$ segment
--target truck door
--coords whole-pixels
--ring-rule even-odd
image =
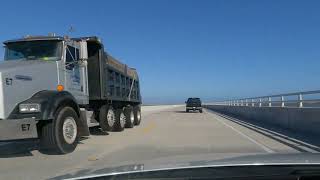
[[[65,89],[68,91],[75,97],[79,104],[88,104],[89,100],[87,82],[87,66],[79,63],[79,47],[75,45],[73,45],[66,43],[65,54]]]

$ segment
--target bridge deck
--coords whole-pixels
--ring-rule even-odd
[[[116,132],[104,133],[97,130],[92,130],[92,135],[88,138],[82,140],[75,152],[65,155],[46,155],[39,153],[36,149],[36,143],[32,142],[0,144],[0,174],[3,179],[40,179],[52,177],[89,168],[96,169],[131,164],[143,163],[144,164],[173,164],[180,162],[221,159],[225,158],[245,155],[269,153],[282,153],[315,152],[308,144],[300,143],[284,137],[279,137],[271,132],[246,124],[241,124],[241,122],[233,121],[207,109],[202,113],[185,113],[185,108],[181,106],[171,106],[169,107],[143,107],[143,120],[141,125],[132,129],[127,129],[123,132]],[[31,175],[26,178],[26,174]]]

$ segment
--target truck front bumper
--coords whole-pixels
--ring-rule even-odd
[[[37,138],[38,136],[36,124],[39,122],[32,118],[27,118],[25,119],[16,119],[4,120],[0,120],[0,141],[16,140],[21,139]]]
[[[202,107],[186,107],[186,110],[202,110]]]

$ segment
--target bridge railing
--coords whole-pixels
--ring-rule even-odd
[[[280,94],[267,96],[253,97],[249,98],[235,99],[224,101],[215,102],[212,104],[216,105],[235,106],[263,107],[297,107],[301,108],[310,107],[320,107],[320,90],[317,90],[313,91],[306,91],[283,94]]]

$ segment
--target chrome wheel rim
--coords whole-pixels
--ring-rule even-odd
[[[63,136],[66,143],[70,144],[74,143],[75,140],[77,136],[77,127],[75,119],[72,117],[67,117],[64,122],[63,125]]]
[[[126,118],[123,112],[120,114],[120,123],[121,127],[124,127],[125,126]]]
[[[109,109],[107,115],[107,121],[109,126],[112,127],[114,125],[115,121],[115,116],[113,110]]]

